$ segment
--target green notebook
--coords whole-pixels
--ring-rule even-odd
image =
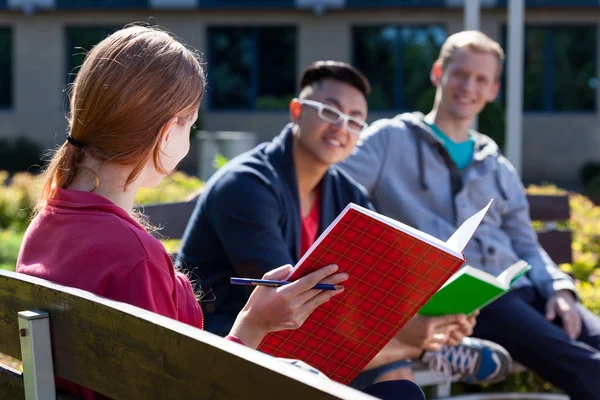
[[[469,315],[476,310],[483,307],[509,291],[513,282],[528,271],[532,267],[526,262],[521,260],[508,268],[497,277],[469,266],[465,266],[450,278],[430,299],[419,311],[419,315],[432,316],[455,314],[464,314]]]

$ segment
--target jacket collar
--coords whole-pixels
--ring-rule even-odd
[[[295,255],[297,260],[301,259],[299,257],[302,223],[298,184],[295,165],[293,155],[293,150],[294,140],[292,131],[293,123],[289,123],[282,130],[279,135],[272,140],[267,146],[265,151],[277,175],[280,175],[281,181],[291,195],[292,201],[291,207],[294,214],[294,220],[296,235],[296,244]],[[334,175],[338,174],[336,168],[332,166],[329,168],[320,182],[320,192],[319,205],[320,209],[319,222],[319,233],[326,229],[329,224],[337,215],[336,207],[339,207],[335,200],[337,198],[334,187],[335,183]]]
[[[299,192],[295,165],[293,155],[293,147],[294,143],[292,129],[294,123],[288,123],[282,130],[268,145],[265,151],[278,175],[280,175],[282,181],[293,195],[299,210]]]
[[[415,112],[411,113],[405,113],[398,116],[402,121],[413,128],[416,132],[421,134],[425,138],[427,142],[433,145],[443,144],[442,142],[428,125],[424,122],[424,114],[420,112]],[[498,146],[492,139],[485,135],[472,129],[470,132],[474,140],[474,150],[473,159],[476,161],[482,161],[490,156],[497,156],[500,152]]]

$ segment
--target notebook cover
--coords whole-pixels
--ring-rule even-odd
[[[434,316],[452,314],[464,314],[469,315],[476,310],[480,309],[494,300],[506,292],[505,290],[467,274],[460,276],[437,292],[425,305],[418,313],[427,316]]]
[[[465,262],[461,259],[353,208],[347,208],[329,232],[319,239],[300,263],[289,280],[295,280],[326,265],[334,263],[339,266],[339,272],[347,272],[350,277],[343,284],[346,290],[316,309],[299,329],[281,331],[267,335],[258,349],[277,357],[299,359],[321,371],[333,380],[346,384],[350,383],[369,362],[399,331],[426,302]]]

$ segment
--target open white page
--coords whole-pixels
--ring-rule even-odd
[[[509,289],[514,278],[521,274],[521,275],[531,268],[525,260],[520,260],[515,263],[509,267],[498,276],[498,281],[502,283],[505,288]]]
[[[502,285],[502,284],[495,276],[481,270],[475,268],[469,265],[466,265],[463,267],[450,278],[448,280],[443,286],[444,287],[463,275],[469,275],[480,280],[488,283],[491,285],[498,287],[502,289],[509,289]]]
[[[470,240],[483,218],[493,201],[493,199],[491,199],[487,206],[477,213],[472,216],[463,223],[447,241],[446,243],[448,247],[459,253],[462,253],[467,244]]]

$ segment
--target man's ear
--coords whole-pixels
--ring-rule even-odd
[[[290,120],[294,123],[298,122],[302,113],[302,106],[297,98],[293,98],[295,99],[292,99],[289,105]]]
[[[487,99],[487,102],[491,102],[495,101],[499,93],[500,86],[501,84],[499,78],[493,85],[491,89],[490,88],[490,93]]]
[[[432,66],[430,74],[430,79],[433,85],[437,87],[441,82],[442,77],[443,73],[443,68],[441,62],[437,59]]]

